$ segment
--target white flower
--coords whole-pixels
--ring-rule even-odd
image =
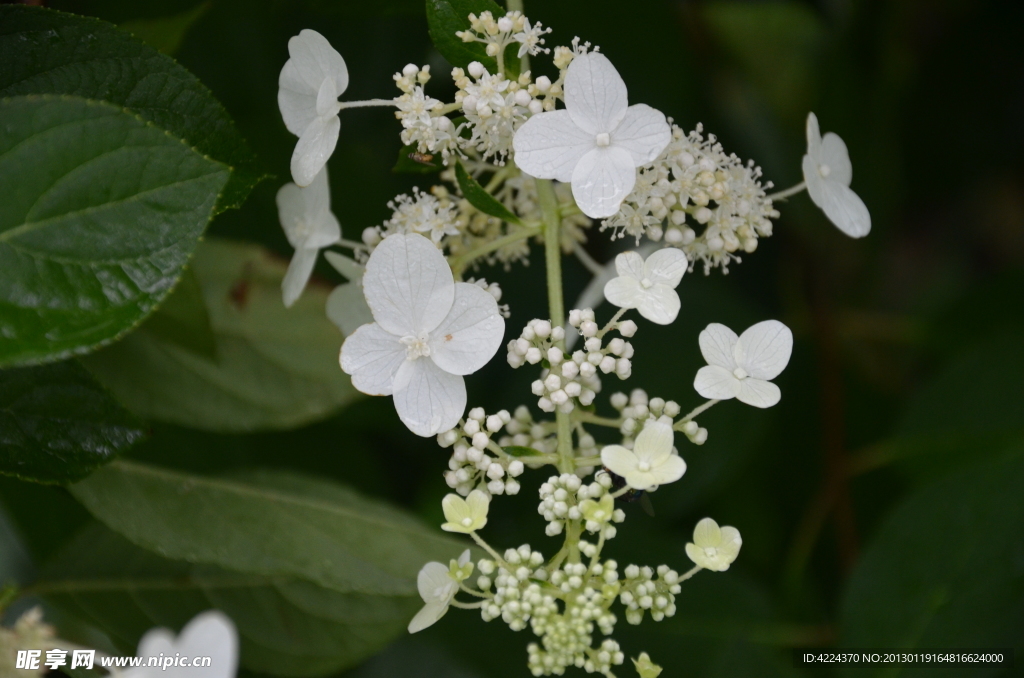
[[[450,575],[452,568],[437,562],[429,562],[423,566],[418,575],[417,581],[419,593],[424,602],[424,606],[409,623],[408,628],[409,633],[416,633],[434,624],[444,616],[459,588],[458,582]],[[469,564],[470,552],[467,548],[458,559],[457,565],[461,568]]]
[[[400,418],[414,433],[426,437],[454,428],[464,411],[467,399],[463,376],[480,369],[496,352],[502,341],[504,324],[494,297],[476,285],[454,281],[452,273],[441,252],[427,239],[417,234],[393,234],[384,239],[369,257],[363,279],[363,290],[375,322],[361,327],[343,343],[340,360],[342,370],[351,375],[354,388],[371,395],[392,395]]]
[[[328,297],[326,304],[326,315],[347,337],[359,327],[373,322],[373,316],[366,302],[362,287],[363,267],[351,259],[333,251],[327,251],[324,256],[335,269],[349,280],[347,283],[337,286]]]
[[[338,241],[341,234],[340,225],[330,209],[330,191],[325,166],[305,189],[291,182],[281,187],[276,196],[280,222],[291,245],[296,249],[282,283],[284,304],[288,308],[298,299],[310,278],[320,248],[326,247]]]
[[[291,38],[288,45],[290,58],[283,67],[279,77],[278,104],[287,129],[300,138],[291,157],[291,173],[296,184],[307,187],[332,155],[337,142],[340,126],[338,97],[347,89],[349,78],[345,61],[323,36],[314,30],[304,29],[298,35]]]
[[[849,188],[852,178],[852,167],[845,142],[832,131],[821,136],[816,116],[813,112],[808,115],[806,127],[808,146],[807,153],[803,156],[802,167],[808,193],[813,201],[839,229],[851,237],[858,238],[868,235],[871,227],[870,214],[860,197]]]
[[[512,35],[513,40],[520,43],[520,47],[517,56],[520,58],[527,54],[535,55],[542,51],[548,52],[540,47],[545,43],[541,36],[551,31],[551,28],[543,28],[539,22],[532,26],[529,20],[523,17],[523,27],[522,31]]]
[[[483,491],[474,489],[465,500],[457,494],[447,494],[441,503],[447,523],[441,525],[443,530],[451,532],[470,533],[483,528],[487,522],[487,515],[489,510],[490,496]]]
[[[630,251],[619,254],[614,261],[619,276],[609,281],[604,288],[604,294],[608,301],[621,308],[636,308],[643,317],[657,324],[667,325],[676,320],[680,307],[680,299],[675,290],[688,266],[688,259],[683,252],[675,248],[664,248],[650,255],[645,262],[639,253]]]
[[[403,193],[388,203],[388,207],[394,211],[392,217],[382,223],[387,232],[408,233],[415,232],[429,236],[436,245],[446,236],[459,234],[457,206],[446,200],[442,203],[433,195],[414,188],[412,197]]]
[[[728,327],[713,322],[699,336],[699,346],[708,366],[699,369],[693,384],[697,392],[705,398],[721,400],[735,398],[754,407],[767,408],[779,402],[781,395],[780,389],[769,381],[779,375],[787,365],[791,355],[793,340],[791,331],[781,321],[769,320],[754,324],[739,337]]]
[[[694,563],[702,568],[714,571],[725,571],[737,557],[742,544],[742,540],[739,532],[736,528],[729,526],[720,527],[712,518],[703,518],[697,525],[694,531],[694,543],[686,543],[686,552],[688,556]]]
[[[673,430],[671,424],[664,420],[648,421],[637,437],[632,451],[618,445],[611,445],[604,447],[601,453],[602,462],[611,472],[624,478],[629,487],[639,490],[646,490],[656,486],[676,481],[685,473],[686,465],[683,459],[673,452]]]
[[[526,173],[536,177],[572,183],[573,196],[581,210],[593,219],[613,216],[636,183],[636,168],[654,160],[671,141],[671,130],[663,113],[643,104],[628,106],[626,86],[610,61],[601,53],[587,53],[575,57],[567,69],[564,91],[566,109],[536,114],[518,130],[513,141],[516,163]]]
[[[218,611],[210,610],[197,615],[184,627],[177,637],[167,628],[155,628],[147,632],[140,640],[136,655],[143,658],[180,656],[191,660],[197,657],[211,657],[210,665],[205,667],[179,666],[145,666],[145,660],[143,666],[126,670],[122,673],[123,678],[234,678],[237,669],[239,645],[237,631],[230,618]]]

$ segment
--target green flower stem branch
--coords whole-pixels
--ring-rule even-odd
[[[464,253],[450,259],[450,265],[455,276],[461,279],[463,273],[475,260],[510,244],[536,236],[541,234],[542,226],[529,224],[526,228],[514,232],[492,241],[483,246]]]

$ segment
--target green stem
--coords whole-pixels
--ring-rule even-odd
[[[504,567],[511,572],[515,570],[488,544],[475,532],[469,532],[469,534],[479,546],[485,550],[500,566]]]
[[[624,308],[620,308],[616,313],[596,335],[599,338],[603,338],[615,325],[626,312],[628,309]]]
[[[459,277],[475,259],[484,256],[505,246],[540,234],[541,227],[529,227],[524,229],[516,231],[496,240],[491,241],[480,247],[458,255],[450,259],[450,265],[454,274]]]
[[[712,399],[701,405],[695,408],[678,422],[676,425],[676,430],[682,430],[680,426],[687,423],[697,416],[721,401],[716,399]]]
[[[620,428],[623,422],[622,418],[612,419],[614,418],[603,417],[584,411],[575,411],[574,414],[576,421],[590,424],[615,428]]]
[[[784,199],[796,194],[806,189],[806,182],[800,182],[799,184],[784,190],[771,194],[766,197],[770,200],[775,201]]]

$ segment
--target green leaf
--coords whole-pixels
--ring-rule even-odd
[[[195,148],[198,153],[231,168],[230,176],[217,203],[217,212],[240,206],[250,191],[265,175],[225,109],[199,80],[169,57],[106,22],[42,8],[19,5],[0,5],[0,91],[0,97],[28,94],[64,94],[105,101],[126,108]]]
[[[217,343],[217,360],[210,360],[165,338],[138,331],[117,344],[87,357],[84,365],[139,416],[206,430],[235,432],[297,427],[328,416],[358,396],[337,362],[343,335],[326,317],[325,307],[329,289],[313,282],[294,306],[286,310],[281,299],[281,284],[287,264],[259,246],[213,239],[199,244],[193,264]]]
[[[466,548],[463,543],[441,535],[400,510],[358,494],[335,483],[284,472],[258,472],[227,479],[206,478],[123,461],[109,465],[70,488],[73,495],[98,519],[136,544],[170,558],[208,564],[250,574],[294,576],[336,591],[381,595],[415,595],[416,575],[424,563],[433,560],[448,562]]]
[[[505,453],[511,456],[519,458],[537,456],[542,456],[543,453],[533,448],[520,446],[509,446],[501,448]]]
[[[192,268],[186,268],[176,287],[163,303],[146,321],[139,330],[178,346],[210,360],[217,360],[217,349],[216,340],[198,280]]]
[[[479,16],[483,11],[490,11],[497,18],[505,15],[506,11],[490,0],[426,0],[426,12],[430,37],[434,45],[445,59],[454,66],[464,68],[473,61],[479,61],[491,73],[497,73],[497,63],[495,59],[487,55],[484,44],[480,42],[463,42],[455,33],[470,29],[469,14],[473,13]]]
[[[456,163],[455,170],[457,180],[464,197],[475,207],[486,214],[493,216],[510,223],[521,225],[521,221],[518,217],[486,191],[465,169],[461,163]]]
[[[1019,630],[1024,627],[1024,560],[1020,546],[1024,543],[1024,502],[1019,500],[1024,481],[1024,449],[1018,448],[1013,453],[967,470],[951,474],[913,493],[884,521],[850,577],[841,610],[841,644],[850,647],[940,648],[951,647],[1022,647]],[[928,675],[964,675],[961,668],[932,667]],[[854,675],[882,675],[861,670]],[[983,670],[969,675],[993,675]]]
[[[37,367],[0,370],[0,473],[38,482],[59,483],[79,480],[146,436],[140,423],[117,403],[78,363],[72,361]]]
[[[422,602],[417,595],[390,596],[336,592],[293,577],[255,575],[162,558],[136,546],[101,525],[92,524],[66,546],[44,571],[33,589],[63,611],[102,629],[126,654],[133,654],[140,637],[153,626],[166,626],[177,630],[198,613],[215,607],[232,618],[240,634],[241,665],[249,670],[288,676],[312,676],[337,672],[358,663],[404,632],[407,624]]]
[[[189,28],[209,10],[211,3],[207,1],[181,13],[170,16],[154,19],[137,19],[120,24],[120,28],[131,33],[136,37],[165,54],[172,55],[176,53]]]
[[[418,153],[418,144],[412,144],[401,147],[396,163],[392,171],[398,173],[430,174],[439,172],[444,166],[439,155],[424,154]]]
[[[213,206],[230,173],[227,167],[202,156],[177,139],[118,107],[74,97],[28,96],[0,100],[0,183],[5,189],[0,214],[0,366],[57,360],[110,342],[139,323],[170,290],[212,214]]]

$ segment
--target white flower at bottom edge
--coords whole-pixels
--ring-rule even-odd
[[[743,543],[739,532],[736,528],[729,526],[720,527],[712,518],[703,518],[697,525],[694,531],[694,542],[686,544],[686,552],[689,558],[697,565],[704,569],[715,571],[726,571],[737,556]]]
[[[292,183],[286,184],[279,189],[276,198],[280,221],[289,243],[296,249],[282,283],[283,300],[286,307],[293,305],[304,289],[311,275],[320,249],[337,242],[341,234],[340,225],[330,209],[330,193],[326,166],[306,189]]]
[[[505,325],[494,297],[476,285],[455,281],[445,258],[431,241],[419,234],[393,234],[384,239],[370,256],[362,282],[364,294],[375,322],[361,327],[344,341],[340,357],[341,368],[351,376],[354,388],[371,395],[392,395],[399,417],[415,434],[426,437],[451,429],[457,424],[465,409],[467,398],[463,376],[477,371],[494,356],[502,342]]]
[[[852,167],[845,142],[832,131],[821,136],[816,116],[813,112],[808,115],[806,126],[808,147],[801,163],[808,193],[812,200],[841,231],[853,238],[865,237],[870,231],[871,225],[870,213],[861,198],[849,187],[852,180]]]
[[[342,57],[321,34],[313,30],[305,29],[289,40],[288,47],[290,57],[280,72],[278,98],[279,108],[288,130],[299,137],[291,159],[291,173],[296,185],[305,186],[310,184],[334,152],[340,131],[340,104],[337,99],[347,88],[349,81],[347,67]]]
[[[362,287],[363,267],[351,259],[333,251],[327,251],[324,256],[330,264],[350,281],[336,287],[327,298],[325,310],[328,318],[347,336],[355,332],[361,325],[373,323],[373,316],[366,302]]]
[[[652,162],[671,141],[671,129],[663,113],[643,104],[628,106],[627,87],[612,64],[603,54],[592,52],[574,57],[567,70],[564,89],[565,109],[535,114],[518,129],[513,140],[515,162],[525,173],[535,177],[571,183],[574,199],[582,212],[594,219],[609,217],[618,212],[622,202],[632,190],[636,181],[636,168]]]
[[[122,678],[234,678],[238,664],[239,644],[237,630],[230,618],[215,609],[199,614],[186,624],[177,637],[167,628],[153,628],[140,639],[136,655],[143,658],[143,666],[129,669],[122,673]],[[169,657],[179,656],[192,660],[198,657],[211,657],[210,665],[205,667],[181,666],[172,666],[165,669],[161,666],[145,666],[148,657]]]
[[[790,359],[793,343],[792,332],[781,321],[769,320],[754,324],[738,337],[730,328],[717,323],[710,324],[699,335],[700,350],[709,365],[698,370],[694,383],[696,391],[705,398],[721,400],[736,398],[742,402],[760,408],[766,408],[777,404],[781,398],[781,390],[770,381],[782,372]]]
[[[417,582],[419,594],[424,602],[424,606],[409,623],[408,628],[409,633],[416,633],[432,625],[442,618],[447,611],[459,588],[458,582],[451,577],[452,567],[448,567],[438,562],[429,562],[422,567],[418,575]],[[470,552],[468,548],[463,552],[455,565],[460,569],[466,566],[470,558]]]
[[[673,451],[673,430],[671,425],[664,420],[648,421],[637,437],[632,451],[618,445],[611,445],[604,447],[601,453],[602,462],[611,472],[624,478],[628,486],[634,489],[643,490],[676,481],[686,472],[686,462]]]
[[[681,250],[674,248],[665,248],[652,253],[645,262],[639,253],[630,251],[619,254],[614,261],[618,275],[604,286],[604,295],[608,301],[621,308],[636,308],[643,317],[657,324],[668,325],[676,319],[680,308],[680,300],[675,290],[688,267],[688,259]]]

